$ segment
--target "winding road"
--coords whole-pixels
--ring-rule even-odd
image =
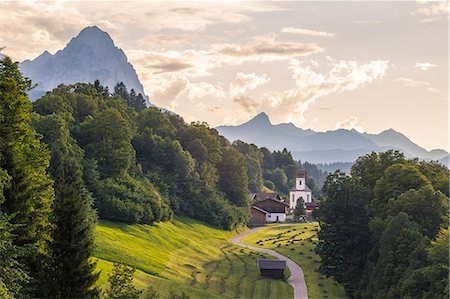
[[[304,277],[303,271],[300,266],[293,261],[287,257],[273,250],[247,245],[241,242],[241,239],[261,229],[263,229],[266,227],[257,227],[250,230],[246,232],[232,238],[230,240],[233,244],[271,255],[281,260],[285,260],[289,269],[290,269],[291,275],[288,279],[289,284],[294,288],[294,299],[308,299],[307,289]]]

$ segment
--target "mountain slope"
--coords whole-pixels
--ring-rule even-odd
[[[42,54],[32,61],[28,60],[21,63],[20,68],[24,75],[32,79],[32,81],[38,85],[29,96],[33,100],[62,83],[69,84],[81,82],[88,83],[99,79],[102,85],[108,86],[111,92],[117,82],[124,82],[129,90],[133,89],[138,93],[145,95],[143,87],[133,67],[128,61],[126,56],[122,50],[115,46],[113,41],[109,35],[95,26],[84,28],[74,39],[73,37],[63,50],[60,50],[53,55],[46,51]]]
[[[247,122],[237,126],[221,126],[217,127],[218,132],[227,138],[232,141],[239,139],[243,141],[266,147],[272,150],[279,150],[286,148],[292,152],[294,158],[304,161],[316,163],[353,162],[359,157],[372,152],[372,151],[379,152],[391,149],[403,151],[408,158],[417,157],[421,159],[434,160],[444,159],[448,154],[445,150],[436,150],[428,151],[413,142],[403,134],[391,129],[384,131],[379,134],[360,133],[355,130],[346,130],[342,129],[323,132],[317,132],[310,130],[306,130],[296,127],[293,123],[273,125],[270,121],[269,117],[264,113],[260,113],[252,119]]]

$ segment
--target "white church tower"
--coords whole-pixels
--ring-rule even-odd
[[[297,204],[298,199],[301,198],[303,199],[304,203],[311,203],[312,201],[312,195],[311,190],[306,184],[306,172],[301,169],[297,171],[296,179],[296,183],[295,187],[290,189],[289,196],[289,207],[292,212],[295,208]]]

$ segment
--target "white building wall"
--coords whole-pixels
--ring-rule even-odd
[[[305,178],[296,178],[296,189],[299,190],[305,190],[306,185],[306,181]]]
[[[305,204],[306,203],[311,203],[312,201],[312,195],[310,191],[302,191],[297,190],[293,191],[290,191],[289,198],[289,207],[291,211],[294,210],[297,204],[298,199],[299,199],[301,196]]]
[[[284,213],[270,213],[266,214],[266,221],[269,222],[276,222],[278,216],[278,221],[281,222],[285,222],[286,220],[286,214]]]

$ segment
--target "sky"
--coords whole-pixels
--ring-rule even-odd
[[[6,46],[3,52],[18,61],[33,59],[46,50],[53,53],[61,49],[86,26],[95,25],[109,33],[117,46],[123,49],[135,69],[152,103],[176,112],[187,121],[205,121],[212,126],[241,124],[261,112],[266,112],[273,123],[293,122],[298,127],[324,131],[342,128],[375,133],[391,128],[403,133],[415,142],[428,150],[439,148],[449,150],[448,41],[448,3],[436,1],[372,1],[328,2],[242,1],[186,2],[164,1],[14,1],[0,0],[0,46]]]

